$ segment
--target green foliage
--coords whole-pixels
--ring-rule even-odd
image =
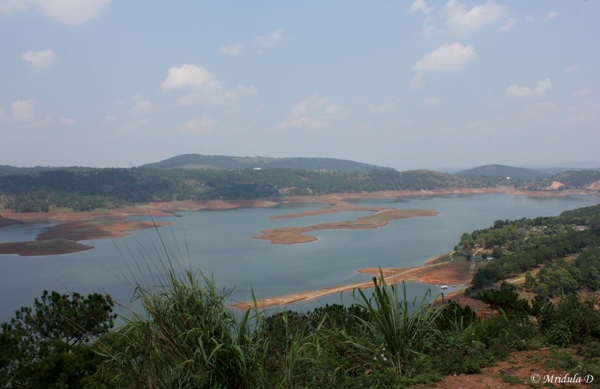
[[[265,380],[264,361],[266,348],[262,338],[252,338],[250,330],[250,310],[239,321],[227,304],[228,292],[219,293],[213,281],[188,272],[186,279],[178,279],[172,274],[160,290],[154,292],[138,287],[137,296],[141,302],[143,312],[133,314],[117,332],[114,346],[106,343],[103,355],[109,359],[109,366],[120,370],[119,379],[135,387],[188,387],[193,388],[216,387],[250,387]],[[252,320],[259,320],[257,311]]]
[[[70,208],[76,211],[90,211],[96,209],[107,209],[140,202],[219,199],[250,199],[276,197],[280,195],[314,195],[345,192],[369,192],[385,190],[426,190],[468,187],[486,187],[498,184],[479,177],[465,177],[432,171],[418,170],[399,172],[392,170],[334,171],[321,171],[284,168],[223,170],[207,169],[200,170],[132,168],[128,169],[111,169],[27,170],[26,174],[0,174],[0,198],[6,207],[16,212],[47,212],[53,208]]]
[[[109,331],[113,326],[115,316],[111,314],[113,305],[111,298],[94,293],[85,297],[76,293],[70,295],[44,292],[40,300],[36,299],[33,308],[23,307],[15,313],[15,317],[9,322],[1,323],[0,342],[0,387],[47,388],[63,387],[76,388],[82,387],[86,378],[95,373],[100,358],[90,350],[89,345],[101,335]]]
[[[406,297],[406,286],[403,282],[403,298],[399,294],[398,285],[387,286],[382,273],[380,279],[374,278],[374,287],[373,297],[369,298],[359,289],[356,303],[362,308],[369,312],[369,320],[363,320],[366,331],[376,345],[387,348],[392,355],[392,362],[398,371],[410,374],[411,364],[433,349],[438,332],[436,322],[442,310],[429,308],[431,294],[430,290],[417,305],[416,298],[411,304]]]

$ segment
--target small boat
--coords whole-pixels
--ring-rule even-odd
[[[444,283],[443,285],[439,287],[442,289],[446,289],[449,287],[445,284]]]

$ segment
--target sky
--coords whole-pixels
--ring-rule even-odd
[[[600,123],[600,2],[591,0],[435,1],[343,1],[261,2],[122,0],[0,0],[0,145],[0,165],[124,167],[138,166],[186,153],[241,156],[342,158],[404,170],[422,168],[471,167],[495,163],[516,166],[553,165],[599,160]]]

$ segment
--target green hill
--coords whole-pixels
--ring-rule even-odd
[[[394,170],[390,168],[346,160],[331,158],[306,158],[302,157],[290,158],[250,157],[238,157],[213,155],[185,154],[166,159],[159,162],[147,164],[140,166],[144,168],[167,169],[246,169],[251,168],[270,169],[279,168],[308,170],[309,171],[323,170],[349,172],[354,171],[363,172],[371,170]]]
[[[486,165],[467,170],[463,170],[456,173],[457,175],[468,176],[481,176],[504,177],[511,177],[511,179],[533,180],[549,176],[550,175],[537,170],[503,165],[493,164],[491,165]]]

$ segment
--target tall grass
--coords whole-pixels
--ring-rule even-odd
[[[431,291],[426,292],[419,304],[416,298],[411,303],[407,297],[406,286],[403,281],[402,288],[402,296],[400,296],[398,284],[387,285],[382,272],[380,278],[373,277],[374,287],[373,296],[369,299],[361,289],[357,290],[359,296],[355,296],[356,304],[367,311],[370,315],[367,320],[361,318],[367,335],[378,345],[383,349],[387,348],[393,357],[392,361],[399,373],[410,373],[410,366],[413,361],[435,348],[435,340],[440,333],[436,321],[444,307],[434,308],[430,305],[436,300],[431,298]]]
[[[263,363],[268,346],[265,339],[254,337],[250,322],[257,319],[261,312],[248,310],[239,320],[227,303],[230,292],[217,290],[214,280],[187,270],[185,278],[179,278],[170,272],[170,282],[157,290],[148,290],[138,286],[136,293],[141,302],[142,312],[133,313],[115,335],[112,346],[101,351],[108,360],[111,367],[119,371],[119,379],[136,388],[172,387],[177,388],[236,388],[253,387],[266,380]]]

